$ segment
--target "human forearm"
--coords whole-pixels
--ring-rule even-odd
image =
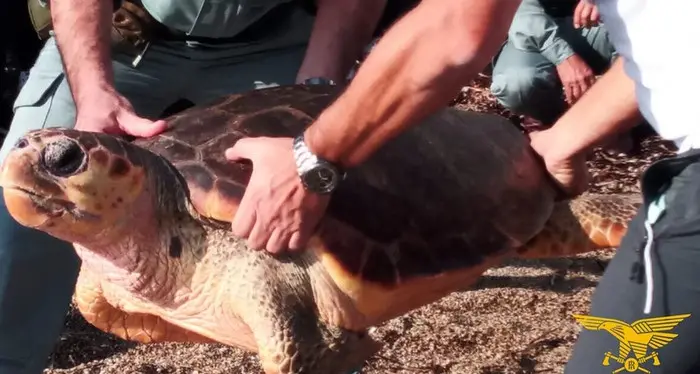
[[[565,159],[587,152],[611,136],[627,130],[640,123],[643,118],[638,109],[634,83],[624,72],[622,58],[618,58],[609,69],[548,131],[551,147],[548,152],[552,158]]]
[[[297,76],[297,83],[312,77],[324,77],[339,82],[344,80],[356,59],[360,57],[363,49],[370,41],[373,33],[381,16],[387,0],[317,0],[317,14],[306,54]]]
[[[410,126],[415,124],[440,108],[446,106],[466,83],[485,67],[504,39],[519,1],[513,0],[425,0],[388,30],[364,63],[348,88],[306,131],[305,136],[310,149],[321,157],[348,167],[361,163],[383,144]]]
[[[51,0],[51,6],[52,20],[56,36],[57,44],[59,48],[70,87],[79,111],[84,101],[89,100],[97,92],[107,89],[113,89],[113,72],[110,57],[110,31],[112,7],[112,0],[87,0],[79,2],[67,0]]]

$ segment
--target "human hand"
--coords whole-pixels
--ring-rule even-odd
[[[575,9],[573,16],[573,22],[575,28],[588,28],[597,26],[600,22],[600,15],[597,6],[590,1],[592,0],[580,0]]]
[[[260,137],[241,139],[232,147],[225,151],[226,158],[232,161],[249,160],[253,163],[253,171],[247,188],[232,222],[233,234],[247,239],[249,246],[255,249],[265,249],[273,254],[287,250],[300,250],[305,246],[325,211],[329,201],[329,196],[316,194],[305,189],[298,174],[292,148],[293,138],[279,138]]]
[[[147,137],[156,135],[165,130],[167,126],[166,122],[162,120],[154,121],[138,116],[131,105],[128,100],[112,89],[99,90],[95,95],[90,96],[90,101],[83,101],[79,107],[75,128],[80,130],[104,133],[118,135],[129,135],[137,137]]]
[[[586,163],[586,159],[584,154],[572,155],[568,155],[565,151],[567,147],[558,141],[551,128],[546,130],[533,132],[529,133],[531,147],[542,159],[548,172],[560,190],[561,194],[564,198],[574,197],[586,191],[590,181],[590,177]]]
[[[556,66],[557,71],[563,86],[566,101],[569,105],[573,105],[596,81],[596,77],[594,72],[582,58],[575,54],[566,59]]]

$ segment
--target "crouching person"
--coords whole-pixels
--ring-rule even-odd
[[[492,93],[502,105],[515,114],[523,115],[546,126],[553,124],[563,113],[587,91],[599,75],[608,69],[615,54],[613,46],[603,25],[599,23],[597,7],[582,0],[577,4],[577,0],[523,0],[510,27],[507,39],[495,61],[491,89]]]

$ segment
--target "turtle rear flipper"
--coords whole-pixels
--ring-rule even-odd
[[[541,231],[525,245],[518,250],[518,258],[540,259],[571,256],[601,249],[618,247],[627,230],[628,224],[634,216],[642,202],[641,194],[601,194],[587,193],[568,201],[562,201],[555,204],[552,214]]]

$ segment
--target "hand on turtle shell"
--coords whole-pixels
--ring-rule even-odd
[[[288,250],[300,250],[305,246],[325,211],[330,197],[311,193],[304,188],[298,174],[292,151],[293,138],[280,138],[258,137],[256,138],[243,138],[225,152],[226,158],[233,161],[251,160],[253,167],[251,178],[232,222],[232,228],[234,235],[246,238],[250,247],[256,249],[265,249],[273,254]]]
[[[138,116],[131,105],[126,98],[115,92],[103,92],[98,95],[94,95],[89,102],[85,103],[79,107],[75,128],[80,130],[104,133],[118,135],[129,135],[137,137],[147,137],[156,135],[167,128],[166,122],[162,120],[154,121]]]
[[[561,150],[565,150],[560,141],[553,139],[549,130],[529,132],[531,147],[542,159],[550,175],[559,188],[561,193],[561,198],[572,198],[584,192],[588,187],[590,178],[586,162],[585,154],[569,155]]]

